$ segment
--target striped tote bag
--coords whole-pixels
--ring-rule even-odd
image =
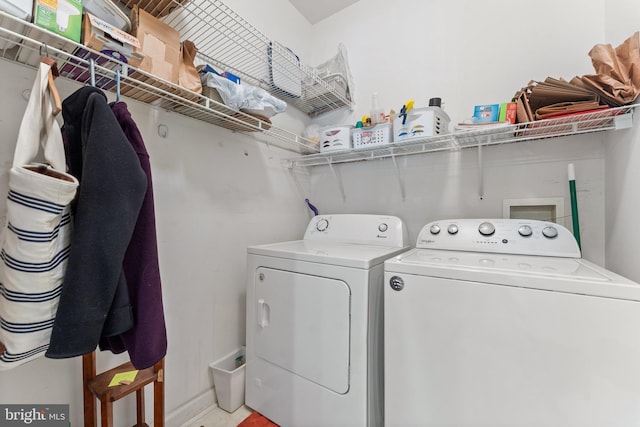
[[[0,371],[12,368],[43,355],[48,346],[57,308],[69,250],[71,228],[70,205],[76,193],[79,182],[71,175],[66,173],[66,164],[60,128],[54,117],[50,94],[47,89],[50,66],[42,62],[37,74],[20,128],[12,167],[9,174],[6,221],[0,244],[0,342],[5,349],[0,353]],[[44,163],[34,163],[36,158],[44,159]],[[42,146],[44,153],[39,153]]]

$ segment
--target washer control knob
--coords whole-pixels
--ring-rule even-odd
[[[398,276],[391,276],[389,284],[391,288],[392,289],[396,291],[400,291],[403,290],[404,286],[404,282],[402,278]]]
[[[532,235],[532,228],[528,225],[522,225],[518,228],[518,232],[521,236],[525,237],[528,237]]]
[[[494,234],[495,232],[495,227],[492,223],[488,222],[482,222],[477,230],[484,236],[490,236]]]
[[[388,229],[388,225],[385,223],[381,223],[378,228],[379,231],[382,232],[386,232]]]
[[[447,229],[448,233],[452,235],[453,235],[457,234],[459,230],[457,225],[453,224],[450,224]]]
[[[441,230],[439,225],[438,225],[435,224],[430,227],[430,233],[434,235],[435,235],[439,234]]]
[[[542,233],[545,237],[549,238],[553,238],[557,237],[558,233],[557,229],[555,227],[551,226],[548,226],[543,228]]]
[[[325,231],[328,228],[329,224],[328,220],[326,219],[322,219],[318,221],[316,225],[316,229],[321,232]]]

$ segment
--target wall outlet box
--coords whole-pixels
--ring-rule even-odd
[[[490,104],[488,105],[478,105],[474,107],[474,114],[473,118],[474,122],[478,123],[489,122],[497,122],[499,115],[499,104]]]
[[[514,102],[510,102],[508,103],[504,103],[500,104],[499,118],[498,121],[501,122],[508,122],[515,125],[516,118],[517,104]]]
[[[34,23],[46,29],[79,43],[81,39],[82,25],[82,10],[83,12],[82,0],[36,0],[34,7]]]

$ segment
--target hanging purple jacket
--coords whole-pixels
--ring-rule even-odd
[[[144,369],[153,365],[165,356],[167,348],[167,339],[163,307],[158,257],[152,182],[149,156],[138,128],[124,102],[112,103],[112,111],[139,159],[141,166],[147,177],[147,190],[132,237],[124,257],[123,268],[129,291],[129,299],[133,309],[135,319],[133,328],[119,335],[101,340],[100,346],[103,350],[108,349],[115,353],[120,353],[127,350],[131,361],[136,369]]]

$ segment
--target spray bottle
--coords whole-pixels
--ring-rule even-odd
[[[374,125],[381,124],[386,122],[386,116],[384,110],[381,108],[379,108],[378,101],[378,93],[375,91],[372,95],[372,107],[370,112],[371,120],[371,124]]]

